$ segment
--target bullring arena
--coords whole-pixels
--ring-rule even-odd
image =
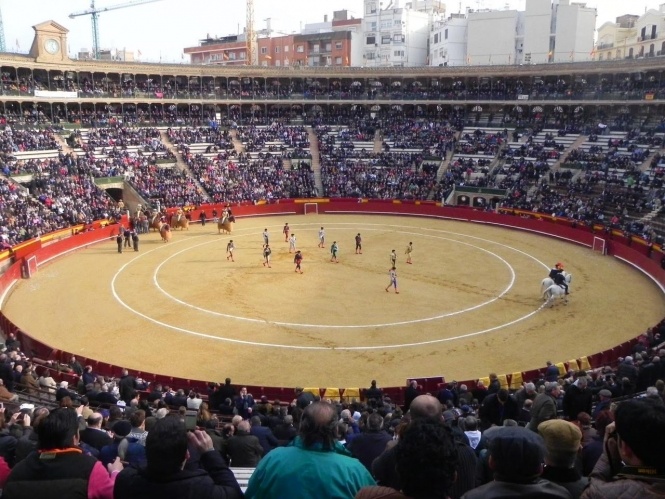
[[[322,214],[294,215],[290,204],[272,206],[279,216],[240,218],[232,235],[219,235],[215,224],[191,225],[189,231],[175,231],[170,244],[163,243],[156,232],[141,236],[140,251],[118,254],[114,239],[95,244],[41,266],[35,276],[17,286],[4,305],[5,315],[35,338],[74,354],[142,371],[196,379],[221,379],[228,375],[245,383],[260,386],[361,386],[376,376],[387,386],[400,386],[406,378],[444,375],[449,379],[473,379],[491,372],[508,373],[540,368],[547,359],[575,359],[619,344],[658,321],[665,313],[663,294],[656,284],[631,266],[583,246],[542,235],[484,224],[420,217]],[[555,261],[563,261],[573,278],[569,303],[546,308],[540,295],[540,282]],[[304,275],[297,275],[281,229],[288,222],[304,255]],[[390,250],[397,249],[399,294],[385,293]],[[262,229],[270,231],[273,258],[271,270],[261,265]],[[340,264],[330,263],[329,245],[335,240],[340,243]],[[231,237],[236,245],[235,264],[225,259],[225,246]],[[413,266],[405,263],[404,248],[408,242],[414,242]],[[363,255],[354,254],[354,235],[362,233]],[[326,248],[317,248],[318,229],[325,226]]]
[[[518,385],[522,374],[535,377],[548,359],[567,367],[600,367],[628,354],[641,333],[665,317],[662,188],[665,175],[665,81],[660,57],[583,63],[453,68],[238,67],[74,61],[63,52],[48,53],[44,45],[56,36],[59,47],[67,47],[67,28],[51,21],[37,25],[30,55],[0,54],[0,117],[4,167],[0,182],[4,202],[0,262],[0,326],[5,334],[18,331],[25,352],[43,361],[68,362],[71,353],[103,375],[118,375],[124,366],[152,381],[157,374],[183,388],[229,377],[260,395],[291,397],[293,386],[359,387],[375,378],[399,400],[406,378],[418,378],[427,390],[434,390],[442,377],[473,381],[494,372],[506,375]],[[187,231],[174,230],[168,244],[156,233],[140,234],[140,251],[116,252],[117,224],[140,207],[151,211],[189,210],[192,223]],[[545,308],[539,284],[557,261],[573,276],[569,302]],[[281,228],[288,222],[304,254],[303,275],[296,274]],[[230,203],[238,220],[231,235],[219,235],[210,215]],[[399,293],[387,292],[390,250],[396,249]],[[273,268],[262,266],[262,229],[270,230]],[[231,237],[236,245],[235,263],[225,260],[225,247]],[[329,262],[332,241],[340,244],[340,263]],[[363,235],[363,255],[354,253],[354,235]],[[319,227],[326,230],[325,248],[316,247]],[[413,265],[406,264],[404,250],[413,241]],[[198,224],[201,206],[208,212],[209,225]]]

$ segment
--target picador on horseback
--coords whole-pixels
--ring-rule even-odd
[[[565,294],[568,295],[569,293],[568,289],[568,285],[565,280],[565,277],[563,273],[564,269],[562,263],[557,263],[554,268],[552,268],[549,274],[549,278],[551,278],[554,282],[556,284],[560,286],[565,290]]]

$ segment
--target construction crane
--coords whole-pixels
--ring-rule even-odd
[[[2,14],[0,10],[0,52],[6,52],[6,45],[5,41],[4,24],[2,18]]]
[[[254,0],[246,0],[246,39],[247,65],[258,65],[258,46],[257,33],[255,29],[254,16]]]
[[[74,18],[80,16],[91,15],[93,44],[92,50],[94,59],[98,59],[100,50],[99,41],[99,36],[98,17],[99,13],[136,6],[139,5],[156,2],[162,0],[135,0],[124,3],[106,7],[96,8],[95,4],[95,0],[91,0],[90,8],[84,11],[76,12],[69,15],[69,18]]]

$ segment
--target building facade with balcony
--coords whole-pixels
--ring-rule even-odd
[[[626,15],[617,18],[616,23],[606,23],[599,29],[598,40],[595,49],[594,59],[599,61],[608,60],[657,57],[665,56],[665,4],[661,4],[658,10],[650,9],[640,16]]]
[[[635,24],[640,16],[632,15],[625,15],[616,18],[616,22],[605,22],[598,30],[598,34],[596,46],[594,50],[594,60],[605,60],[622,59],[628,56],[629,43],[631,47],[636,35],[636,29]]]
[[[349,19],[345,10],[334,13],[332,23],[325,16],[324,22],[306,25],[301,34],[285,34],[281,36],[260,36],[257,41],[258,45],[258,60],[260,66],[269,67],[308,66],[312,67],[331,66],[345,66],[358,65],[361,57],[360,46],[361,37],[360,32],[362,19]],[[192,64],[231,66],[247,65],[246,39],[244,34],[215,38],[208,37],[200,41],[200,46],[184,48],[184,53],[189,55]]]
[[[653,57],[661,55],[665,55],[665,4],[661,4],[659,10],[651,9],[641,16],[636,23],[637,38],[636,43],[636,49],[633,55],[635,57]]]
[[[352,54],[352,42],[355,36],[357,42],[359,39],[359,35],[346,31],[316,33],[303,35],[295,35],[293,40],[294,48],[292,65],[297,66],[318,67],[349,66],[353,65]]]

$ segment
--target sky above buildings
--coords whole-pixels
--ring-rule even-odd
[[[102,48],[130,49],[143,61],[184,63],[189,59],[181,54],[184,47],[197,45],[199,40],[208,36],[223,36],[242,32],[245,24],[245,2],[240,0],[160,0],[150,3],[99,14],[100,44]],[[25,53],[29,50],[34,32],[31,27],[43,21],[53,20],[69,29],[69,54],[76,54],[80,49],[92,47],[91,16],[83,16],[70,19],[69,14],[89,9],[90,0],[0,0],[7,50]],[[325,14],[331,18],[334,10],[348,10],[351,17],[363,18],[363,0],[255,0],[255,21],[257,30],[266,27],[265,19],[270,18],[272,31],[287,33],[298,32],[307,23],[322,22]],[[643,14],[647,8],[656,9],[664,0],[640,0],[628,2],[624,0],[587,0],[587,5],[598,9],[598,26],[623,14]],[[466,8],[484,9],[524,8],[525,0],[467,0],[461,1],[446,1],[447,13],[464,12]],[[130,0],[96,0],[97,8],[126,3]],[[386,7],[391,0],[383,0]],[[403,6],[407,0],[399,0]]]

